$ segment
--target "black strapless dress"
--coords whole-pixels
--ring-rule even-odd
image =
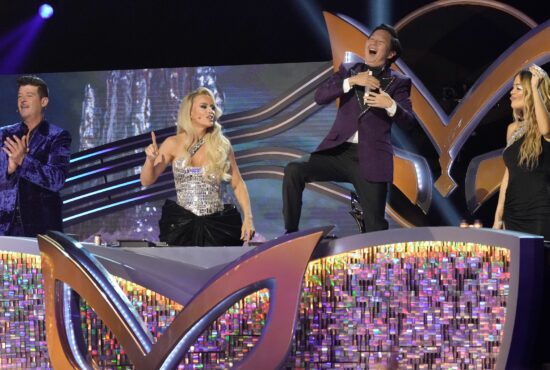
[[[506,148],[503,154],[503,158],[509,173],[509,179],[505,199],[503,219],[505,228],[509,230],[519,231],[544,236],[545,240],[550,240],[550,143],[541,138],[543,150],[537,167],[532,170],[526,170],[518,165],[518,154],[524,139],[523,137]]]
[[[240,238],[242,226],[242,218],[235,205],[223,204],[222,195],[223,190],[221,181],[212,176],[204,176],[204,168],[187,166],[187,159],[182,158],[174,161],[172,167],[178,202],[167,199],[163,207],[161,218],[159,222],[160,233],[159,240],[173,246],[240,246],[244,243]]]
[[[159,223],[160,231],[159,240],[166,243],[171,246],[240,246],[244,244],[240,238],[242,223],[241,216],[235,205],[229,204],[225,204],[222,211],[207,215],[199,216],[180,206],[176,202],[167,199],[162,209],[162,215]]]

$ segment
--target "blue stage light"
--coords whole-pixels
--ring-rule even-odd
[[[44,4],[40,6],[39,10],[39,14],[42,19],[47,19],[53,16],[54,11],[52,6],[48,4]]]

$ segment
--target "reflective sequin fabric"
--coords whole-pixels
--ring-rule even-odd
[[[185,159],[180,159],[173,162],[173,171],[177,196],[177,204],[199,216],[215,213],[223,210],[222,193],[222,186],[221,181],[212,176],[207,177],[203,176],[203,167],[188,167]]]
[[[524,121],[521,121],[518,126],[509,139],[506,147],[508,147],[516,141],[522,137],[523,137],[526,131],[526,125]]]

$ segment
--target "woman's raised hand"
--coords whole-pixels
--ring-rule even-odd
[[[148,161],[149,159],[153,164],[157,158],[159,154],[158,146],[156,141],[156,137],[154,132],[151,132],[152,144],[148,145],[145,149],[145,153]]]
[[[547,74],[544,69],[534,64],[533,65],[529,67],[529,72],[530,71],[532,75],[531,80],[531,84],[532,88],[538,88],[543,79],[545,78]]]

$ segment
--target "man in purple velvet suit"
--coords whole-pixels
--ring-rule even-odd
[[[335,121],[329,132],[314,153],[298,161],[289,163],[285,169],[283,184],[283,210],[286,232],[292,232],[298,230],[302,204],[302,194],[306,183],[318,181],[351,182],[357,193],[364,215],[365,231],[371,231],[387,229],[389,225],[385,219],[385,204],[389,184],[393,179],[393,149],[390,139],[392,122],[409,129],[414,123],[410,98],[411,80],[405,76],[390,69],[390,65],[400,56],[401,48],[397,33],[393,27],[383,24],[375,28],[365,46],[365,64],[359,63],[348,69],[343,66],[316,91],[315,99],[318,104],[327,104],[339,98],[339,107]]]
[[[59,190],[63,187],[69,166],[71,137],[68,132],[44,120],[44,111],[49,102],[47,86],[43,80],[35,76],[24,76],[17,79],[18,93],[18,109],[22,122],[0,128],[0,143],[2,151],[0,151],[0,235],[23,236],[35,236],[48,230],[62,230],[61,201]]]

